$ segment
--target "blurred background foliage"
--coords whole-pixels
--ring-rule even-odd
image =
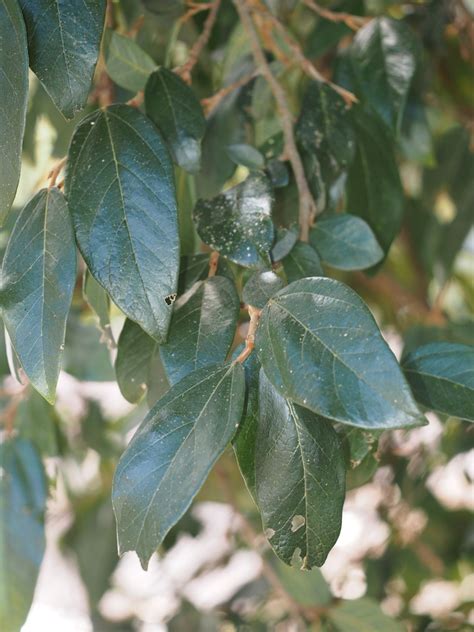
[[[227,452],[199,495],[194,507],[172,531],[147,575],[131,554],[118,560],[110,493],[115,464],[134,428],[161,390],[159,367],[154,369],[151,391],[137,408],[125,402],[114,379],[115,342],[124,320],[116,308],[101,305],[92,283],[78,279],[67,330],[64,365],[54,409],[30,388],[22,389],[9,374],[5,340],[1,337],[2,417],[45,458],[50,496],[47,513],[47,550],[26,631],[71,630],[285,630],[469,630],[474,623],[473,522],[474,445],[472,428],[456,419],[430,415],[430,425],[410,432],[400,431],[354,439],[342,533],[322,571],[303,572],[283,566],[266,548],[254,505],[242,481],[232,454]],[[366,299],[397,355],[429,341],[445,340],[474,344],[473,309],[474,236],[472,230],[474,195],[473,115],[474,7],[472,1],[421,0],[401,3],[387,0],[343,0],[330,8],[358,15],[385,15],[405,19],[417,32],[422,63],[408,99],[397,150],[405,197],[404,226],[378,276],[337,272]],[[280,132],[274,103],[265,81],[257,79],[223,99],[208,120],[201,173],[194,177],[176,170],[184,255],[200,250],[189,212],[198,197],[217,194],[225,183],[240,181],[247,171],[229,156],[228,146],[248,142],[260,147]],[[114,31],[134,40],[155,64],[179,65],[202,30],[203,12],[180,25],[185,6],[178,0],[112,0]],[[21,182],[14,209],[0,238],[2,254],[17,211],[46,179],[49,168],[65,155],[73,129],[86,112],[67,123],[32,75]],[[202,99],[252,70],[250,51],[230,0],[224,0],[208,47],[198,62],[192,86]],[[353,34],[346,25],[319,18],[295,0],[268,0],[268,4],[304,46],[305,55],[325,74],[332,72]],[[113,62],[100,61],[89,111],[105,98],[125,101],[135,95],[114,81]],[[279,78],[290,89],[293,111],[299,112],[305,80],[300,69],[280,67]],[[296,194],[293,182],[278,195],[276,215],[282,226],[292,225]],[[345,600],[336,610],[330,608],[338,600]]]

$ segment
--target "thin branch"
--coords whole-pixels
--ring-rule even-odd
[[[214,277],[216,274],[218,266],[219,256],[219,252],[215,251],[213,251],[210,256],[209,263],[209,267],[208,278]]]
[[[202,99],[201,104],[204,110],[206,116],[209,116],[212,112],[220,103],[224,98],[234,91],[246,85],[253,79],[257,77],[260,73],[257,69],[255,71],[244,76],[232,83],[222,88],[217,92],[209,97]]]
[[[322,7],[313,0],[303,0],[303,2],[307,7],[311,9],[321,17],[327,20],[337,23],[343,23],[350,28],[355,31],[365,25],[371,18],[361,16],[357,16],[344,12],[334,12],[324,7]]]
[[[245,347],[239,355],[234,361],[233,364],[239,363],[243,363],[252,352],[255,346],[255,337],[261,313],[261,309],[249,305],[247,308],[249,314],[250,320],[248,331],[245,342]]]
[[[315,202],[311,194],[304,172],[303,164],[296,145],[293,130],[293,119],[284,90],[273,74],[260,44],[259,38],[249,10],[244,0],[234,0],[242,25],[249,37],[255,61],[262,74],[267,80],[277,104],[284,135],[285,145],[285,153],[292,166],[299,195],[299,209],[300,237],[302,241],[308,241],[310,225],[313,217],[316,215],[317,209]]]
[[[138,91],[135,96],[126,102],[126,104],[132,107],[136,107],[138,108],[143,103],[144,99],[144,92],[142,91]]]
[[[55,186],[58,177],[61,171],[64,167],[67,161],[67,156],[58,161],[56,164],[49,172],[47,178],[49,182],[48,188],[51,188]]]
[[[298,62],[304,72],[312,79],[327,84],[338,94],[342,97],[348,106],[358,101],[357,97],[353,93],[330,81],[323,76],[316,68],[310,60],[306,58],[299,44],[280,21],[268,9],[260,0],[253,0],[254,6],[253,11],[257,13],[257,17],[262,17],[272,23],[274,29],[278,31],[283,39],[294,55],[294,59]],[[294,60],[288,60],[289,64],[294,63]]]
[[[194,66],[198,60],[201,53],[209,39],[216,20],[221,1],[222,0],[214,0],[208,16],[205,21],[203,30],[190,51],[188,59],[186,63],[176,70],[177,74],[187,83],[191,83],[191,73]]]

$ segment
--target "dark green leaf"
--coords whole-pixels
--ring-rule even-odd
[[[368,308],[354,291],[336,280],[321,277],[305,279],[290,284],[271,299],[263,311],[257,331],[256,344],[260,360],[267,376],[282,395],[325,417],[360,427],[383,428],[419,425],[423,420],[397,362],[381,335],[376,323]]]
[[[58,456],[58,443],[57,420],[55,409],[48,404],[36,391],[31,388],[27,398],[22,399],[18,406],[14,424],[21,438],[31,441],[43,456]]]
[[[234,337],[239,313],[240,302],[233,282],[223,276],[216,276],[196,283],[191,289],[176,302],[169,332],[167,343],[160,347],[161,358],[171,384],[178,382],[185,376],[195,370],[225,360]]]
[[[70,0],[66,3],[56,0],[20,0],[27,27],[30,65],[57,106],[66,118],[72,118],[86,103],[99,53],[105,15],[106,0]]]
[[[271,217],[272,193],[268,178],[261,173],[251,173],[245,181],[210,200],[199,200],[194,212],[198,233],[205,243],[239,265],[252,267],[269,261],[269,252],[273,243],[274,231]]]
[[[410,29],[404,22],[384,17],[380,17],[372,20],[356,34],[349,52],[349,56],[359,94],[374,108],[386,123],[393,129],[398,131],[400,127],[404,108],[411,82],[415,73],[417,62],[416,42]]]
[[[337,269],[348,270],[355,270],[368,268],[376,264],[383,258],[384,254],[371,229],[363,219],[346,213],[319,218],[310,234],[310,242],[319,254],[323,262]]]
[[[22,15],[17,0],[0,0],[0,92],[1,96],[0,111],[0,154],[2,161],[0,172],[0,226],[4,222],[12,204],[16,193],[20,174],[22,146],[28,98],[28,61],[26,31]]]
[[[304,242],[298,241],[291,251],[282,261],[286,276],[289,283],[306,277],[323,276],[324,274],[318,253],[308,244]]]
[[[379,119],[364,112],[358,108],[354,115],[357,145],[356,156],[348,173],[347,186],[347,206],[351,212],[365,219],[374,232],[378,242],[386,253],[400,228],[404,206],[403,192],[394,153],[393,143],[384,125]]]
[[[377,603],[373,600],[368,598],[344,601],[335,608],[331,608],[328,614],[329,618],[339,632],[404,632],[404,626],[393,619],[384,614]]]
[[[134,108],[124,105],[115,105],[93,114],[78,127],[71,144],[66,177],[66,189],[79,247],[91,272],[127,316],[141,325],[146,332],[160,341],[165,339],[171,315],[172,308],[167,299],[176,293],[179,257],[179,243],[173,171],[167,150],[159,134],[149,120]]]
[[[242,165],[251,170],[258,170],[263,168],[265,163],[263,155],[255,148],[250,145],[244,144],[234,144],[226,147],[226,151],[231,160],[238,164]]]
[[[247,305],[251,305],[258,308],[263,308],[269,299],[277,292],[284,287],[285,283],[278,275],[271,271],[258,271],[252,275],[244,286],[242,296],[243,300]]]
[[[280,261],[289,254],[289,253],[298,241],[299,228],[298,226],[294,226],[287,229],[285,228],[281,228],[277,230],[276,238],[276,242],[273,247],[271,252],[272,260],[276,262]]]
[[[201,143],[205,130],[205,120],[199,100],[191,88],[175,73],[165,68],[161,67],[150,76],[145,89],[145,97],[146,113],[158,127],[169,145],[177,164],[187,171],[194,173],[200,170],[201,150]]]
[[[340,531],[345,490],[345,471],[344,456],[338,435],[329,422],[310,411],[285,400],[275,389],[261,370],[260,376],[258,429],[256,437],[255,474],[257,502],[270,544],[282,561],[290,565],[295,554],[302,557],[302,568],[311,569],[314,565],[321,566],[337,539]]]
[[[60,368],[62,351],[64,345],[66,321],[70,306],[75,283],[76,267],[76,251],[71,221],[64,197],[58,189],[42,189],[22,210],[11,234],[2,268],[2,287],[0,298],[3,319],[18,357],[26,374],[34,387],[50,402],[54,402],[56,386]]]
[[[201,369],[187,376],[172,388],[152,409],[141,425],[121,459],[115,475],[113,490],[113,502],[118,528],[119,553],[131,550],[136,550],[143,567],[147,567],[149,558],[162,541],[169,529],[182,517],[207,477],[213,465],[225,449],[235,432],[240,420],[244,403],[245,387],[244,369],[239,365],[221,364]]]
[[[127,318],[119,338],[115,368],[118,385],[123,396],[131,403],[135,403],[140,400],[151,383],[157,380],[162,387],[160,396],[168,390],[168,383],[163,369],[159,372],[159,367],[151,365],[156,358],[159,362],[158,346],[155,340],[143,331],[139,325]]]
[[[180,260],[180,271],[178,283],[178,293],[183,294],[188,290],[199,280],[203,280],[207,277],[209,272],[210,254],[195,254],[197,255],[182,256]],[[219,258],[217,270],[216,274],[224,276],[233,281],[234,275],[227,261],[223,258]]]
[[[155,69],[156,65],[152,58],[133,40],[109,29],[107,29],[104,39],[104,55],[107,71],[112,80],[118,85],[133,92],[138,92],[143,90],[149,76]]]
[[[402,367],[414,394],[416,400],[428,408],[450,415],[459,417],[474,422],[474,347],[465,345],[442,342],[430,344],[420,347],[406,356],[403,361]]]
[[[299,144],[308,155],[315,155],[320,163],[324,182],[329,185],[339,173],[351,163],[355,153],[354,133],[349,112],[344,101],[330,86],[313,81],[309,86],[304,98],[301,113],[296,128],[296,135]]]
[[[0,629],[4,632],[18,632],[25,621],[33,599],[33,595],[45,548],[44,515],[47,492],[43,467],[38,453],[30,442],[22,439],[14,439],[0,444],[0,544]]]
[[[104,289],[94,278],[86,268],[83,278],[83,296],[95,314],[96,316],[99,328],[102,332],[102,336],[101,341],[106,342],[109,347],[114,348],[115,342],[110,323],[110,299],[107,293]]]

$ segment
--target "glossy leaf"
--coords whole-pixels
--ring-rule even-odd
[[[58,189],[42,189],[22,210],[11,234],[3,264],[0,300],[4,322],[23,369],[34,387],[50,402],[54,402],[56,388],[64,345],[66,322],[72,298],[76,274],[76,251],[71,221],[65,199]]]
[[[240,303],[234,284],[228,278],[216,276],[196,283],[186,294],[179,298],[175,305],[167,342],[160,347],[160,355],[171,385],[177,383],[186,375],[200,368],[224,361],[234,338],[239,313]]]
[[[156,65],[152,58],[132,39],[124,36],[114,31],[107,29],[104,40],[104,55],[107,71],[112,80],[118,85],[126,89],[134,92],[138,92],[143,90],[150,74],[155,70]]]
[[[139,325],[127,318],[120,335],[117,347],[117,355],[115,363],[116,379],[122,394],[130,403],[137,403],[143,396],[147,389],[152,378],[152,373],[158,374],[157,366],[152,372],[152,361],[159,355],[157,342],[145,333]],[[164,382],[162,395],[168,389],[167,380],[160,380]]]
[[[20,0],[27,28],[30,66],[65,117],[70,119],[85,106],[89,92],[99,52],[105,16],[106,0],[69,0],[65,2],[58,0]]]
[[[402,632],[406,628],[401,624],[383,613],[376,601],[369,598],[363,598],[361,599],[343,601],[334,608],[331,608],[328,614],[330,620],[338,632],[381,632]]]
[[[167,150],[158,132],[147,118],[134,108],[124,105],[116,105],[94,113],[79,126],[71,142],[66,179],[66,192],[75,227],[77,242],[91,273],[107,291],[112,299],[128,317],[141,325],[146,332],[160,341],[165,339],[171,315],[172,307],[168,297],[176,293],[179,260],[179,242],[173,171]]]
[[[335,280],[321,277],[304,279],[291,284],[274,296],[263,310],[257,332],[256,345],[260,360],[267,376],[282,395],[325,417],[352,425],[368,428],[389,428],[416,425],[423,421],[397,362],[381,335],[373,316],[358,295],[348,287]]]
[[[340,531],[345,490],[345,471],[344,456],[338,435],[327,420],[304,408],[295,405],[278,394],[262,371],[260,375],[258,428],[256,437],[255,473],[257,502],[270,544],[279,557],[286,563],[290,565],[295,555],[301,555],[303,568],[310,569],[314,566],[321,566],[337,539]]]
[[[158,127],[170,147],[177,164],[187,171],[194,173],[200,170],[201,150],[201,143],[205,130],[205,120],[199,100],[191,88],[175,73],[165,68],[161,67],[150,76],[145,89],[145,97],[146,113]]]
[[[245,181],[210,200],[200,200],[196,206],[194,213],[198,232],[203,241],[213,249],[218,251],[224,256],[240,265],[251,267],[269,262],[269,253],[273,243],[274,233],[273,224],[271,218],[272,194],[269,180],[265,175],[258,173],[251,173]]]
[[[416,42],[410,29],[404,22],[384,17],[380,17],[372,20],[357,32],[351,47],[349,55],[358,88],[357,92],[363,96],[371,108],[375,109],[384,121],[392,128],[397,130],[400,128],[403,112],[411,82],[415,73],[417,63]]]
[[[323,276],[324,273],[319,256],[315,249],[305,242],[298,241],[291,251],[282,261],[284,270],[289,283],[306,277]]]
[[[376,264],[383,258],[384,254],[371,229],[364,220],[358,217],[345,213],[319,218],[310,234],[310,242],[319,254],[323,262],[337,269],[348,270],[355,270],[368,268]]]
[[[18,632],[24,623],[31,605],[37,579],[45,548],[44,515],[47,491],[45,476],[40,458],[36,450],[30,442],[22,439],[13,439],[0,444],[0,470],[3,474],[0,478],[0,629],[4,632]]]
[[[298,241],[299,228],[298,226],[294,226],[287,229],[283,228],[276,231],[276,241],[272,249],[271,254],[272,260],[276,262],[280,261],[289,254],[289,253]]]
[[[2,161],[0,172],[0,226],[4,222],[15,197],[20,175],[22,145],[24,132],[28,98],[28,59],[26,31],[22,15],[17,0],[0,0],[0,92],[1,96],[0,107],[0,154]]]
[[[269,299],[277,292],[284,287],[285,283],[278,275],[271,271],[254,272],[248,280],[243,289],[242,296],[243,300],[247,305],[251,305],[258,308],[263,308]]]
[[[209,272],[210,254],[197,254],[193,255],[182,256],[180,260],[180,271],[178,283],[178,293],[183,294],[193,286],[198,281],[207,278]],[[224,276],[234,281],[234,275],[228,262],[224,258],[219,258],[216,274]]]
[[[430,409],[474,422],[474,347],[466,345],[442,342],[425,345],[408,354],[403,360],[403,370],[412,389],[416,400]]]
[[[316,156],[322,168],[324,181],[328,184],[345,168],[350,164],[354,156],[355,150],[354,133],[348,108],[343,99],[328,85],[313,81],[309,86],[304,97],[300,116],[296,128],[296,135],[299,144],[307,154]]]
[[[119,549],[121,554],[130,550],[136,551],[145,570],[152,554],[161,543],[166,534],[185,512],[207,477],[212,467],[232,438],[240,421],[244,402],[245,388],[244,369],[239,365],[220,364],[200,369],[187,376],[172,388],[152,409],[141,425],[119,462],[115,476],[113,490],[113,504],[117,521]]]
[[[226,150],[228,155],[236,164],[244,166],[251,170],[256,170],[264,168],[265,161],[263,155],[255,148],[250,145],[244,144],[234,144],[227,146]]]
[[[357,135],[357,146],[355,158],[348,173],[347,186],[347,206],[353,214],[360,216],[369,224],[383,250],[387,252],[393,240],[398,233],[402,220],[404,203],[403,192],[394,153],[393,142],[383,123],[374,116],[357,109],[354,113],[354,123]]]

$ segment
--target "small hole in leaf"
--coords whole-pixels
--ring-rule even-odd
[[[177,295],[176,293],[174,293],[167,295],[164,299],[167,305],[172,305],[176,299]]]

